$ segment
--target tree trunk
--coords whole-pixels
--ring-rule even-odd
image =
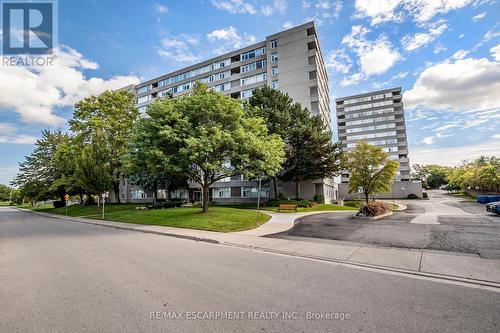
[[[208,213],[209,194],[209,185],[203,185],[203,194],[202,192],[203,206],[202,213]]]
[[[113,191],[118,204],[122,203],[121,202],[119,187],[119,182],[115,182],[113,185]]]
[[[80,192],[79,195],[80,201],[80,205],[83,205],[84,201],[83,200],[83,193]]]
[[[280,197],[279,196],[277,184],[277,177],[275,177],[277,176],[273,177],[273,182],[274,192],[274,196],[276,200]]]
[[[300,183],[301,182],[297,181],[295,183],[295,199],[299,199],[300,197]]]
[[[367,192],[364,193],[365,197],[365,200],[368,205],[369,202],[369,193]]]

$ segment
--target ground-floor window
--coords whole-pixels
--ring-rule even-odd
[[[157,198],[160,199],[166,199],[167,197],[167,191],[164,189],[161,189],[157,190]]]
[[[174,191],[171,191],[171,197],[174,198],[187,198],[188,196],[187,190],[183,189],[178,189]]]
[[[134,199],[143,199],[147,198],[147,194],[142,190],[132,190],[131,193],[131,198]]]
[[[258,196],[258,187],[242,187],[242,197],[245,198],[257,198]],[[262,187],[261,190],[260,196],[264,198],[268,198],[270,194],[270,191],[268,187]]]
[[[213,188],[213,198],[230,198],[231,196],[231,192],[230,187],[220,187],[218,188]]]

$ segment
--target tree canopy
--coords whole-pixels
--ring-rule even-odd
[[[356,145],[355,149],[345,154],[345,168],[350,172],[349,185],[349,189],[350,193],[358,191],[358,187],[362,187],[364,196],[367,203],[369,199],[369,195],[373,193],[385,192],[390,191],[393,180],[399,167],[399,163],[389,159],[389,155],[382,150],[382,148],[374,146],[360,140]]]

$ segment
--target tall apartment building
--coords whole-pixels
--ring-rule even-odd
[[[328,79],[313,21],[305,24],[268,36],[265,40],[238,50],[210,59],[127,88],[136,94],[137,107],[142,113],[155,98],[166,96],[170,92],[176,97],[189,93],[196,81],[206,83],[212,89],[234,98],[247,99],[251,97],[254,89],[266,84],[287,93],[297,102],[310,110],[312,114],[319,114],[327,125],[331,128],[331,118]],[[253,201],[257,196],[256,183],[244,179],[239,175],[215,183],[210,194],[213,201]],[[300,184],[302,198],[312,199],[315,194],[323,194],[327,200],[335,199],[337,188],[333,180],[324,179]],[[128,186],[125,179],[122,185],[122,199],[126,201],[136,201],[146,199],[150,196],[137,188]],[[201,193],[196,184],[190,184],[190,188],[176,192],[174,196],[182,197],[194,201],[200,201]],[[281,184],[280,192],[293,196],[293,184]],[[264,187],[261,192],[261,197],[267,198],[273,195],[272,188]]]
[[[336,103],[338,134],[344,151],[349,151],[355,148],[357,142],[364,141],[372,145],[378,146],[388,153],[390,158],[399,162],[399,167],[396,178],[396,184],[393,189],[400,197],[410,193],[414,193],[421,196],[421,185],[410,181],[410,164],[408,156],[408,147],[401,87],[337,98]],[[349,183],[349,174],[344,171],[341,175],[341,184]]]

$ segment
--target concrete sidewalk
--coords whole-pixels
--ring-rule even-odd
[[[105,221],[74,217],[70,217],[26,210],[32,213],[59,219],[63,221],[72,221],[141,232],[150,233],[244,248],[307,258],[360,266],[428,277],[500,288],[500,260],[483,259],[478,256],[459,253],[413,249],[370,247],[324,243],[314,243],[306,241],[269,238],[246,234],[245,232],[231,233],[222,233],[198,230]],[[283,224],[283,228],[294,222],[283,218],[282,222],[277,219],[274,224]],[[282,227],[271,226],[277,229]],[[293,218],[292,213],[289,218]]]

